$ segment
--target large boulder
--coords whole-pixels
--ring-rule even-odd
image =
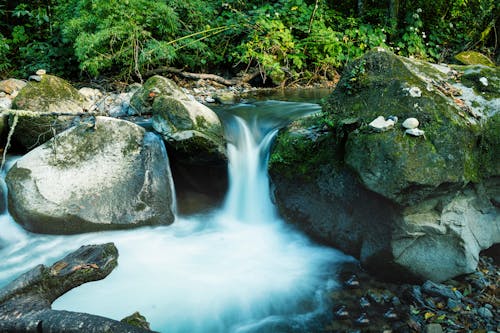
[[[225,142],[222,126],[218,117],[212,110],[195,100],[186,94],[170,80],[160,76],[153,76],[145,82],[144,86],[135,93],[131,100],[131,105],[140,114],[153,113],[153,128],[162,135],[168,146],[174,151],[176,158],[191,164],[221,164],[225,162],[226,158]]]
[[[171,224],[174,220],[172,182],[167,155],[162,140],[154,134],[146,132],[143,128],[127,121],[104,117],[96,117],[95,122],[83,123],[60,134],[43,145],[31,151],[16,162],[7,175],[9,209],[15,220],[28,230],[41,233],[67,234],[109,229],[121,229],[147,225]]]
[[[71,114],[82,113],[88,104],[83,96],[68,82],[55,76],[43,74],[40,82],[36,81],[29,81],[27,85],[22,89],[13,101],[12,108],[21,110],[32,111],[45,114],[45,115],[34,117],[29,112],[19,116],[14,134],[15,139],[28,150],[42,144],[51,138],[56,134],[61,132],[71,126],[74,118]],[[46,115],[52,113],[70,114],[69,116]]]
[[[275,189],[275,200],[286,219],[296,223],[314,237],[360,258],[363,265],[378,274],[440,281],[475,270],[479,252],[500,241],[500,225],[498,193],[492,190],[498,182],[500,159],[498,152],[498,114],[491,105],[499,101],[495,98],[473,102],[469,96],[473,89],[454,81],[472,68],[439,66],[400,57],[378,49],[353,62],[324,106],[324,114],[311,118],[299,120],[280,133],[271,158],[270,173]],[[417,131],[408,131],[400,124],[410,116],[418,119]],[[372,121],[381,116],[385,127],[376,127]],[[493,74],[487,81],[492,82],[499,78]]]

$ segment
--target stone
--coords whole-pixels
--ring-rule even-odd
[[[487,308],[486,307],[482,307],[478,309],[477,310],[478,314],[482,317],[486,319],[490,319],[494,317],[492,312]]]
[[[22,89],[26,86],[26,82],[21,80],[15,79],[9,79],[1,81],[0,82],[0,92],[4,92],[12,97],[15,97],[21,89]]]
[[[369,126],[378,132],[383,132],[393,128],[395,123],[394,120],[390,119],[386,120],[383,116],[379,116],[370,123]]]
[[[37,70],[35,74],[41,76],[41,75],[45,75],[46,74],[46,70],[44,69],[40,69],[38,70]]]
[[[408,135],[417,137],[421,136],[425,136],[425,131],[421,130],[417,128],[410,128],[412,129],[407,129],[405,130],[405,134],[409,134]]]
[[[147,322],[146,318],[138,312],[133,313],[133,314],[122,319],[121,322],[137,327],[147,330],[151,330],[149,322]]]
[[[419,122],[416,118],[410,117],[412,118],[407,118],[404,122],[403,120],[402,126],[407,129],[413,129],[418,127],[419,126]]]
[[[432,324],[427,324],[425,327],[425,333],[443,333],[443,330],[441,325],[437,323],[430,323]]]
[[[490,59],[486,56],[481,53],[474,51],[465,51],[458,53],[455,57],[455,59],[466,65],[482,65],[492,67],[496,66],[495,65],[495,63]]]
[[[83,112],[85,105],[85,98],[68,82],[55,76],[49,75],[43,75],[40,82],[29,82],[19,93],[13,101],[12,108],[43,113],[62,113],[66,114],[79,113]],[[15,139],[28,150],[42,144],[54,136],[70,127],[75,116],[44,116],[34,117],[28,114],[20,116],[14,134]]]
[[[99,100],[103,98],[103,93],[98,89],[87,87],[83,87],[78,90],[78,92],[91,104],[88,106],[88,110],[92,107],[90,105],[94,105],[99,101]]]
[[[7,174],[6,181],[8,187],[9,209],[16,222],[28,230],[39,233],[62,234],[69,234],[111,229],[122,229],[150,225],[164,225],[172,223],[174,219],[174,200],[173,185],[167,156],[162,140],[152,133],[148,133],[141,127],[127,121],[104,117],[96,117],[94,121],[82,122],[20,158]]]
[[[500,113],[488,108],[496,99],[483,100],[478,105],[486,113],[497,112],[482,118],[480,124],[464,107],[457,104],[453,95],[442,93],[440,82],[448,82],[450,68],[396,56],[387,52],[370,52],[360,59],[353,61],[334,91],[324,104],[320,118],[334,125],[330,129],[322,132],[321,122],[308,119],[297,120],[279,133],[272,151],[269,168],[275,202],[282,216],[315,239],[335,247],[359,259],[364,268],[384,279],[404,280],[408,278],[438,282],[472,272],[477,268],[479,253],[500,241]],[[386,113],[402,119],[415,118],[420,123],[414,128],[425,133],[425,139],[416,139],[405,133],[405,128],[374,134],[368,123]],[[487,68],[490,72],[486,75],[472,67],[456,68],[483,87],[477,75],[488,77],[489,87],[496,77],[495,70]],[[405,91],[406,87],[419,87],[423,93],[418,102]],[[350,79],[351,73],[357,73],[355,86]],[[311,139],[311,128],[315,129],[315,140]],[[470,101],[467,96],[463,96],[466,106]]]
[[[209,108],[191,98],[186,94],[170,80],[160,76],[154,76],[147,81],[142,88],[135,93],[131,100],[131,106],[135,108],[139,114],[153,113],[153,127],[155,131],[162,135],[169,149],[175,152],[175,157],[188,164],[225,164],[227,160],[226,153],[226,145],[222,125],[217,115]]]

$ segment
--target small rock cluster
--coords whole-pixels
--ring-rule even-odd
[[[401,285],[376,281],[357,267],[345,267],[340,277],[344,280],[344,288],[331,294],[334,304],[332,310],[334,320],[326,326],[325,332],[424,332],[428,333],[455,332],[500,332],[500,300],[499,296],[500,276],[498,266],[491,257],[481,256],[478,269],[472,274],[448,281],[442,284],[427,281],[420,285]]]
[[[377,118],[372,121],[369,125],[374,131],[379,132],[384,132],[393,128],[398,121],[398,117],[394,116],[389,116],[387,119],[382,116],[378,116]],[[411,117],[402,122],[402,126],[405,130],[405,134],[417,137],[421,136],[425,136],[425,132],[418,128],[420,122],[415,118]]]

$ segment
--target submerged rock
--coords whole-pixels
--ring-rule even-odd
[[[500,241],[500,191],[496,189],[500,175],[500,134],[498,113],[490,113],[487,108],[476,117],[470,110],[467,95],[461,103],[457,103],[454,90],[443,89],[454,84],[449,74],[451,69],[396,56],[386,51],[372,52],[351,63],[336,89],[324,105],[324,113],[315,119],[302,119],[289,126],[279,134],[270,161],[270,174],[274,188],[275,200],[283,216],[300,227],[313,237],[336,247],[360,259],[363,265],[374,273],[389,279],[413,278],[427,280],[442,281],[461,274],[472,272],[477,265],[479,252]],[[380,115],[393,115],[401,119],[416,118],[393,130],[376,133],[367,124]],[[319,130],[315,141],[302,134],[305,129],[320,128],[328,130]],[[418,87],[422,95],[417,98],[408,95],[409,87]],[[353,73],[360,73],[353,85],[350,77]],[[487,82],[494,82],[495,78],[490,76]]]
[[[154,76],[147,81],[142,88],[135,93],[131,101],[131,106],[135,108],[139,114],[153,113],[153,128],[162,135],[168,146],[174,151],[177,158],[190,164],[225,163],[226,159],[225,141],[222,126],[218,117],[212,110],[188,96],[170,80],[160,76]]]
[[[126,121],[103,117],[96,117],[94,123],[83,123],[60,134],[53,139],[22,157],[10,170],[6,178],[10,211],[16,221],[28,230],[41,233],[67,234],[109,229],[121,229],[146,225],[169,224],[173,222],[173,204],[172,181],[167,156],[161,139],[137,125]]]
[[[40,82],[30,81],[19,93],[13,101],[12,108],[43,113],[62,113],[66,114],[79,113],[83,112],[86,105],[85,98],[68,82],[55,76],[49,75],[40,75]],[[34,117],[28,114],[20,116],[14,132],[14,136],[19,143],[27,149],[31,149],[42,144],[51,138],[56,134],[61,132],[68,128],[72,125],[73,116],[46,116],[48,115]]]

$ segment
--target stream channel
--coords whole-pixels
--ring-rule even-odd
[[[327,322],[332,313],[327,294],[339,286],[337,276],[340,264],[354,260],[334,249],[318,245],[280,219],[271,199],[267,169],[270,147],[279,129],[287,124],[291,119],[319,111],[320,106],[316,103],[268,101],[240,104],[218,110],[225,127],[228,140],[229,182],[227,194],[221,204],[209,210],[187,215],[178,215],[171,226],[149,227],[123,231],[99,232],[68,236],[44,235],[30,233],[18,226],[7,212],[0,216],[0,284],[0,288],[19,275],[40,263],[49,265],[81,245],[114,242],[119,251],[118,267],[104,280],[85,284],[69,292],[54,302],[53,308],[95,314],[119,320],[139,310],[151,324],[153,330],[164,332],[293,332],[314,331],[314,325]]]

